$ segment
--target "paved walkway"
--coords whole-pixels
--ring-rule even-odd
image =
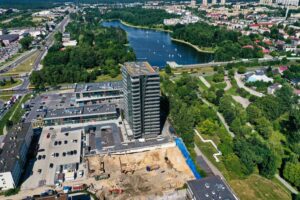
[[[209,88],[211,87],[210,83],[202,76],[199,76],[199,78],[206,87]]]
[[[295,194],[298,194],[298,191],[293,187],[286,181],[282,178],[278,175],[280,174],[275,174],[275,178],[281,182],[288,190]]]
[[[232,88],[232,84],[231,84],[230,80],[226,74],[224,77],[225,84],[226,82],[226,88],[225,86],[224,91],[227,91]]]
[[[223,178],[224,179],[225,179],[221,172],[216,168],[213,164],[202,152],[198,147],[196,144],[195,145],[194,149],[197,155],[197,156],[201,156],[205,161],[212,171],[214,175],[217,175]]]
[[[201,140],[202,142],[207,143],[211,143],[214,148],[215,148],[218,153],[214,153],[213,156],[215,158],[216,162],[220,162],[220,161],[217,156],[221,156],[222,154],[222,153],[218,148],[216,144],[214,143],[215,142],[209,139],[209,140],[204,139],[197,130],[194,130],[196,134]]]
[[[244,89],[251,94],[258,97],[262,97],[265,96],[265,95],[250,88],[245,86],[244,82],[241,79],[241,75],[240,75],[237,73],[235,73],[234,77],[236,81],[239,88],[243,88]]]

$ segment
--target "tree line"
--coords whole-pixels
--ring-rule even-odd
[[[43,61],[43,70],[33,72],[30,78],[31,82],[37,87],[43,88],[46,84],[53,86],[62,83],[88,82],[96,80],[97,76],[108,74],[112,77],[116,77],[120,72],[119,67],[119,63],[135,60],[135,56],[132,50],[125,45],[127,42],[126,34],[122,29],[116,28],[106,28],[102,27],[98,24],[100,19],[97,19],[92,16],[97,14],[93,9],[90,13],[88,9],[85,16],[81,13],[73,15],[72,16],[73,21],[66,27],[66,32],[70,33],[72,39],[76,39],[79,44],[75,47],[70,47],[64,48],[62,45],[62,33],[55,34],[55,44],[49,49],[47,54]],[[86,20],[92,20],[89,22]]]
[[[180,39],[189,42],[202,48],[215,48],[215,61],[227,61],[235,59],[244,58],[259,58],[263,56],[261,49],[254,41],[259,37],[258,35],[242,36],[239,32],[225,29],[227,28],[217,26],[213,26],[203,22],[197,22],[199,23],[184,25],[177,25],[172,28],[173,33],[171,34],[173,38]]]
[[[163,24],[163,20],[166,19],[178,16],[176,15],[167,13],[165,10],[161,9],[145,9],[140,7],[137,7],[133,8],[114,9],[102,15],[102,18],[108,20],[115,19],[119,19],[136,26],[148,26],[150,27]]]

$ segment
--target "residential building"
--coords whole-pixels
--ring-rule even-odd
[[[218,176],[209,176],[211,177],[206,177],[201,179],[195,180],[191,180],[187,182],[187,195],[186,199],[189,200],[195,200],[216,199],[237,200],[239,200],[238,199],[227,184]]]
[[[160,132],[160,80],[159,73],[152,68],[148,62],[126,62],[122,67],[123,84],[124,102],[124,113],[125,119],[128,123],[132,131],[132,133],[127,132],[129,137],[138,138],[145,138],[157,136]]]
[[[282,89],[282,85],[278,83],[276,83],[272,85],[267,88],[267,93],[270,94],[274,95],[276,91],[280,89],[281,87]]]
[[[206,7],[208,5],[208,1],[207,0],[203,0],[202,2],[202,6]]]
[[[212,0],[212,5],[213,5],[217,4],[217,0]]]
[[[260,0],[260,4],[265,5],[272,5],[273,4],[273,0]]]
[[[226,4],[226,0],[221,0],[221,2],[219,2],[223,5]]]
[[[0,150],[0,191],[11,189],[17,187],[25,165],[26,161],[27,154],[29,149],[32,138],[33,133],[32,128],[30,123],[22,123],[24,124],[19,124],[13,127],[8,133],[5,137],[3,141],[0,145],[1,149]]]
[[[276,0],[276,4],[278,4],[288,6],[298,6],[299,4],[299,0]]]

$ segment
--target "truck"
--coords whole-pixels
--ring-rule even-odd
[[[95,179],[96,181],[110,178],[110,174],[104,173],[103,174],[95,176]]]

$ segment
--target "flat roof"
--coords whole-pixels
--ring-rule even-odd
[[[116,105],[112,104],[100,104],[96,105],[90,105],[79,107],[73,107],[54,109],[49,109],[46,114],[44,118],[45,119],[59,118],[63,118],[79,116],[91,115],[100,114],[111,113],[116,112]]]
[[[147,62],[128,62],[124,63],[123,67],[125,67],[128,73],[133,76],[145,75],[158,74],[151,65]]]
[[[7,34],[5,35],[0,35],[0,40],[6,40],[13,41],[18,39],[19,37],[19,35],[17,34]]]
[[[209,200],[214,199],[233,200],[237,200],[237,199],[228,186],[219,176],[209,176],[211,177],[201,178],[203,179],[193,180],[187,181],[187,183],[192,192],[195,197],[196,200]]]
[[[123,86],[122,83],[122,81],[113,81],[111,82],[106,82],[92,83],[80,84],[76,84],[74,92],[78,93],[81,92],[87,92],[98,91],[115,90],[121,90]]]
[[[25,139],[27,135],[29,129],[31,125],[30,123],[23,123],[15,126],[8,133],[5,137],[3,141],[4,145],[3,146],[1,150],[0,148],[0,172],[7,172],[13,170],[15,163],[19,158],[20,150],[22,146],[25,142]]]

